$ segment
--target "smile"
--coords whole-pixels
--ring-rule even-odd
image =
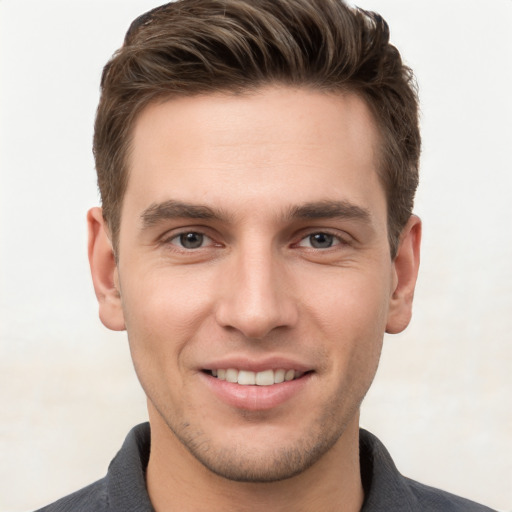
[[[299,371],[292,369],[278,369],[276,370],[270,369],[258,372],[229,368],[227,369],[217,369],[208,371],[209,374],[218,379],[233,383],[237,383],[241,385],[271,386],[272,385],[290,381],[297,379],[303,376],[304,372]]]

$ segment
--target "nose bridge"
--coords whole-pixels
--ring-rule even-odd
[[[277,327],[291,326],[296,319],[296,309],[292,299],[287,292],[286,275],[283,262],[270,242],[263,243],[254,240],[237,248],[231,258],[225,278],[225,284],[218,310],[218,321],[225,327],[234,328],[244,334],[246,338],[261,339]]]

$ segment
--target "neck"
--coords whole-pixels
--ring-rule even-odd
[[[320,510],[327,512],[358,512],[361,508],[364,497],[360,474],[358,416],[349,424],[336,444],[318,461],[305,471],[294,477],[280,481],[268,483],[251,483],[231,481],[213,473],[198,462],[173,434],[157,412],[150,407],[151,439],[151,452],[147,472],[147,487],[152,504],[156,512],[187,511],[230,512],[277,512],[295,510],[302,512],[316,512]]]

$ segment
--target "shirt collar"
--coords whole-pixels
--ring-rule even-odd
[[[150,428],[149,423],[143,423],[133,428],[129,433],[122,447],[110,464],[107,475],[107,491],[110,509],[114,512],[125,512],[129,510],[135,512],[154,512],[147,492],[145,474],[149,459],[150,449]]]
[[[360,512],[387,512],[391,509],[395,512],[409,512],[417,510],[417,501],[406,480],[398,471],[389,453],[377,437],[364,429],[360,429],[360,459],[361,475],[365,496],[364,504]]]

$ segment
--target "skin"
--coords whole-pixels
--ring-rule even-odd
[[[386,198],[377,174],[378,130],[366,104],[355,95],[327,94],[309,90],[274,87],[245,95],[209,95],[177,99],[148,106],[135,123],[128,185],[123,202],[117,265],[100,208],[93,208],[88,215],[90,233],[89,256],[102,322],[111,329],[127,331],[136,372],[147,396],[153,446],[147,472],[148,490],[155,510],[253,510],[359,510],[363,500],[358,454],[359,406],[376,373],[384,332],[400,332],[408,325],[419,262],[420,220],[413,215],[404,229],[396,258],[391,260],[386,220]],[[284,361],[308,371],[298,388],[286,399],[271,407],[257,394],[233,405],[214,392],[218,381],[204,371],[236,360],[238,365]],[[182,246],[185,233],[198,247]]]

